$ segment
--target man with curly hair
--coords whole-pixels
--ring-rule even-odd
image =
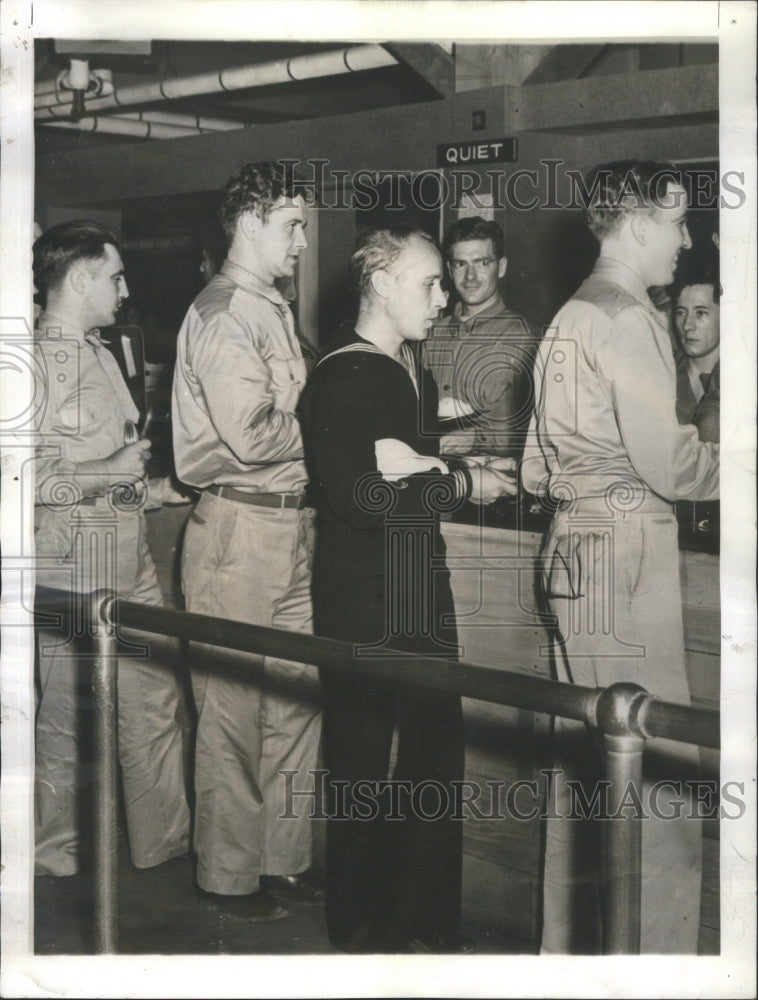
[[[275,284],[294,275],[300,253],[306,248],[306,205],[292,190],[279,163],[247,163],[231,177],[223,194],[220,212],[229,243],[227,259],[191,305],[178,336],[172,412],[176,470],[181,480],[202,492],[188,523],[182,552],[182,583],[188,611],[292,630],[312,632],[310,585],[313,511],[305,505],[306,472],[296,406],[307,373],[289,305]],[[305,811],[296,819],[285,808],[283,770],[305,776],[316,764],[320,733],[317,674],[312,667],[259,657],[255,673],[239,670],[239,660],[212,646],[196,651],[192,675],[198,718],[195,768],[197,881],[204,898],[234,919],[256,921],[288,916],[285,900],[316,902],[324,895],[308,876],[311,858],[311,830]]]
[[[523,483],[532,493],[546,495],[556,511],[542,550],[542,590],[555,621],[554,664],[557,679],[595,688],[621,681],[635,682],[663,700],[688,704],[690,695],[685,667],[675,500],[716,498],[719,485],[718,445],[700,443],[695,427],[679,425],[676,415],[676,374],[666,316],[651,303],[648,288],[670,284],[680,251],[690,246],[685,189],[673,165],[653,162],[623,161],[596,168],[590,178],[586,218],[601,247],[593,272],[557,314],[540,347],[535,368],[535,407],[522,468]],[[602,786],[602,753],[581,724],[556,719],[554,735],[555,765],[551,808],[546,828],[542,950],[546,953],[595,953],[601,948],[606,884],[600,863],[603,822],[583,822],[570,802],[578,786],[587,804]],[[701,864],[701,825],[691,813],[683,781],[697,772],[697,748],[654,739],[645,750],[643,789],[632,789],[643,807],[641,945],[642,952],[696,953],[698,936]],[[653,797],[653,778],[671,779],[681,784]]]

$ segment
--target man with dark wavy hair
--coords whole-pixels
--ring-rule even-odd
[[[172,407],[175,458],[178,478],[202,492],[187,525],[182,554],[182,583],[188,611],[305,632],[312,632],[310,585],[313,513],[305,504],[306,475],[299,423],[295,411],[307,372],[289,306],[275,282],[293,278],[300,253],[306,248],[306,205],[292,191],[278,162],[247,163],[230,178],[222,197],[220,215],[230,243],[226,260],[192,304],[179,332]],[[285,900],[313,902],[324,895],[307,875],[311,859],[311,830],[305,810],[293,817],[284,800],[284,769],[305,776],[316,764],[320,733],[317,675],[312,667],[259,657],[257,674],[239,672],[221,649],[210,647],[196,651],[192,675],[198,718],[195,768],[197,881],[204,898],[235,920],[260,921],[288,916]]]
[[[496,222],[478,217],[465,217],[452,224],[445,233],[443,248],[447,272],[459,299],[451,315],[435,322],[423,351],[425,360],[438,385],[440,428],[444,432],[443,445],[447,451],[520,457],[532,407],[531,374],[538,338],[522,316],[505,306],[500,287],[507,265],[503,231]]]
[[[677,415],[680,423],[691,423],[697,426],[701,440],[718,442],[720,438],[719,427],[720,395],[720,287],[718,251],[710,248],[706,253],[694,251],[683,258],[671,290],[673,324],[677,333],[679,349],[675,351],[677,370]]]
[[[679,252],[690,245],[685,191],[673,165],[627,160],[598,167],[590,177],[587,219],[601,247],[593,272],[555,317],[539,349],[535,371],[535,406],[521,472],[526,488],[549,498],[556,511],[542,550],[542,590],[556,622],[554,660],[557,679],[595,688],[621,681],[635,682],[666,701],[690,703],[684,655],[675,500],[716,498],[719,486],[718,445],[700,443],[695,427],[679,425],[675,412],[676,375],[666,316],[651,303],[648,288],[671,283]],[[555,720],[554,804],[546,829],[542,950],[546,953],[595,953],[602,944],[604,887],[599,836],[603,824],[571,818],[569,778],[581,783],[588,803],[601,776],[601,754],[582,725]],[[683,795],[678,817],[675,790],[649,801],[652,776],[681,780],[695,772],[698,757],[696,748],[654,740],[646,750],[643,789],[636,789],[643,806],[641,951],[695,954],[698,940],[701,862],[701,824],[685,815],[689,807]]]
[[[129,296],[118,241],[113,233],[91,220],[77,220],[56,225],[38,237],[34,245],[34,280],[45,305],[36,322],[35,350],[42,381],[38,426],[35,495],[36,582],[70,592],[73,610],[87,593],[108,587],[129,600],[161,605],[162,595],[148,547],[143,509],[145,468],[150,441],[131,439],[139,416],[117,364],[100,339],[99,329],[113,325],[118,307]],[[134,646],[130,658],[121,660],[118,685],[119,748],[125,809],[132,860],[138,868],[152,867],[189,851],[189,816],[184,781],[181,719],[187,716],[171,660],[160,657],[162,643],[156,636],[139,637],[149,644],[149,659]],[[36,875],[68,876],[80,871],[87,832],[82,805],[91,785],[86,754],[91,655],[67,629],[47,627],[38,632],[38,699],[36,719],[35,784]]]

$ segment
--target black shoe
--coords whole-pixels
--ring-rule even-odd
[[[404,950],[406,953],[427,954],[465,954],[477,952],[477,945],[475,941],[456,931],[450,932],[436,932],[418,936],[409,942]]]
[[[264,890],[243,895],[233,895],[219,894],[198,889],[200,897],[230,919],[245,922],[255,922],[274,921],[290,916],[291,910]]]
[[[309,870],[295,875],[260,875],[260,884],[262,889],[289,902],[314,904],[323,902],[325,898],[325,890]]]

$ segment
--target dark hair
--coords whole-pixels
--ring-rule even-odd
[[[713,301],[719,304],[721,292],[719,258],[718,252],[714,247],[713,252],[706,248],[703,250],[697,250],[683,251],[679,258],[673,282],[669,289],[671,301],[674,307],[684,288],[695,285],[711,285],[713,289]]]
[[[644,208],[653,213],[662,205],[669,183],[681,184],[681,175],[678,169],[669,163],[654,161],[623,160],[596,166],[587,176],[586,189],[587,193],[586,214],[590,230],[599,240],[614,232],[633,211]]]
[[[273,208],[281,197],[293,198],[297,196],[293,186],[295,182],[292,172],[286,172],[280,163],[273,161],[248,162],[233,174],[223,190],[220,208],[220,219],[230,244],[235,235],[237,222],[241,215],[249,211],[254,211],[263,222],[267,220]]]
[[[492,241],[494,255],[499,259],[505,256],[505,244],[503,231],[497,223],[485,220],[481,217],[475,217],[466,217],[455,222],[446,231],[443,242],[443,252],[446,259],[448,258],[452,247],[455,243],[473,240]]]
[[[61,223],[52,227],[41,235],[33,244],[33,261],[34,283],[40,294],[45,298],[50,290],[59,287],[73,264],[82,260],[95,262],[104,258],[106,245],[111,245],[120,252],[120,244],[113,232],[98,223],[83,219]]]
[[[436,243],[428,233],[411,225],[399,224],[372,230],[362,236],[357,249],[348,263],[347,277],[349,286],[363,295],[369,291],[372,274],[379,270],[388,270],[393,267],[402,253],[413,238],[421,239],[436,248]]]

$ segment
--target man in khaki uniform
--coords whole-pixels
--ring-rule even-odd
[[[530,426],[522,471],[523,482],[532,493],[547,494],[558,508],[542,551],[542,585],[558,627],[554,649],[557,679],[594,687],[630,680],[669,702],[690,703],[684,655],[677,530],[672,501],[716,498],[719,484],[718,446],[699,442],[696,427],[678,425],[675,409],[676,373],[666,318],[652,303],[646,289],[671,282],[679,252],[690,245],[686,221],[686,196],[674,168],[667,164],[627,161],[596,168],[587,212],[589,225],[601,246],[593,273],[557,314],[538,352],[535,374],[536,411]],[[696,953],[698,935],[701,869],[701,823],[681,810],[679,820],[657,814],[676,813],[677,791],[670,789],[650,800],[651,783],[658,778],[680,780],[695,775],[697,748],[656,739],[646,750],[644,788],[638,791],[643,804],[641,948],[643,952]],[[596,836],[602,824],[561,818],[547,820],[542,952],[598,952],[602,940],[600,849]],[[554,795],[558,817],[569,816],[567,779],[581,780],[589,797],[600,774],[600,757],[583,725],[556,720]]]
[[[283,170],[275,163],[248,163],[231,177],[224,192],[220,214],[229,240],[228,258],[192,304],[179,333],[172,406],[175,459],[179,479],[203,492],[187,526],[182,557],[182,583],[188,611],[292,630],[312,632],[310,584],[313,511],[305,506],[306,472],[296,406],[307,374],[290,307],[274,283],[293,276],[300,252],[306,247],[306,205],[286,187]],[[198,855],[197,882],[209,900],[229,915],[241,920],[273,920],[290,913],[281,900],[317,901],[324,895],[307,876],[311,858],[311,831],[304,809],[296,820],[285,802],[283,771],[296,771],[305,786],[316,763],[320,734],[317,673],[312,667],[260,657],[256,674],[240,669],[225,651],[208,646],[197,659],[192,674],[197,711],[195,847]]]
[[[128,294],[117,238],[97,223],[81,220],[56,225],[34,243],[34,277],[46,305],[36,321],[35,350],[44,392],[37,418],[35,537],[37,583],[71,592],[74,613],[82,595],[106,587],[129,600],[160,605],[163,599],[146,541],[144,476],[150,441],[125,442],[125,431],[139,416],[117,364],[98,335],[99,328],[113,325],[117,308]],[[140,635],[130,657],[121,649],[118,685],[119,753],[131,856],[137,868],[151,867],[188,852],[189,820],[183,773],[182,692],[160,637]],[[91,779],[84,734],[91,704],[91,651],[78,635],[53,626],[38,631],[38,700],[36,720],[35,783],[36,875],[66,876],[80,871],[87,828],[81,802]],[[135,642],[135,632],[121,636]]]

